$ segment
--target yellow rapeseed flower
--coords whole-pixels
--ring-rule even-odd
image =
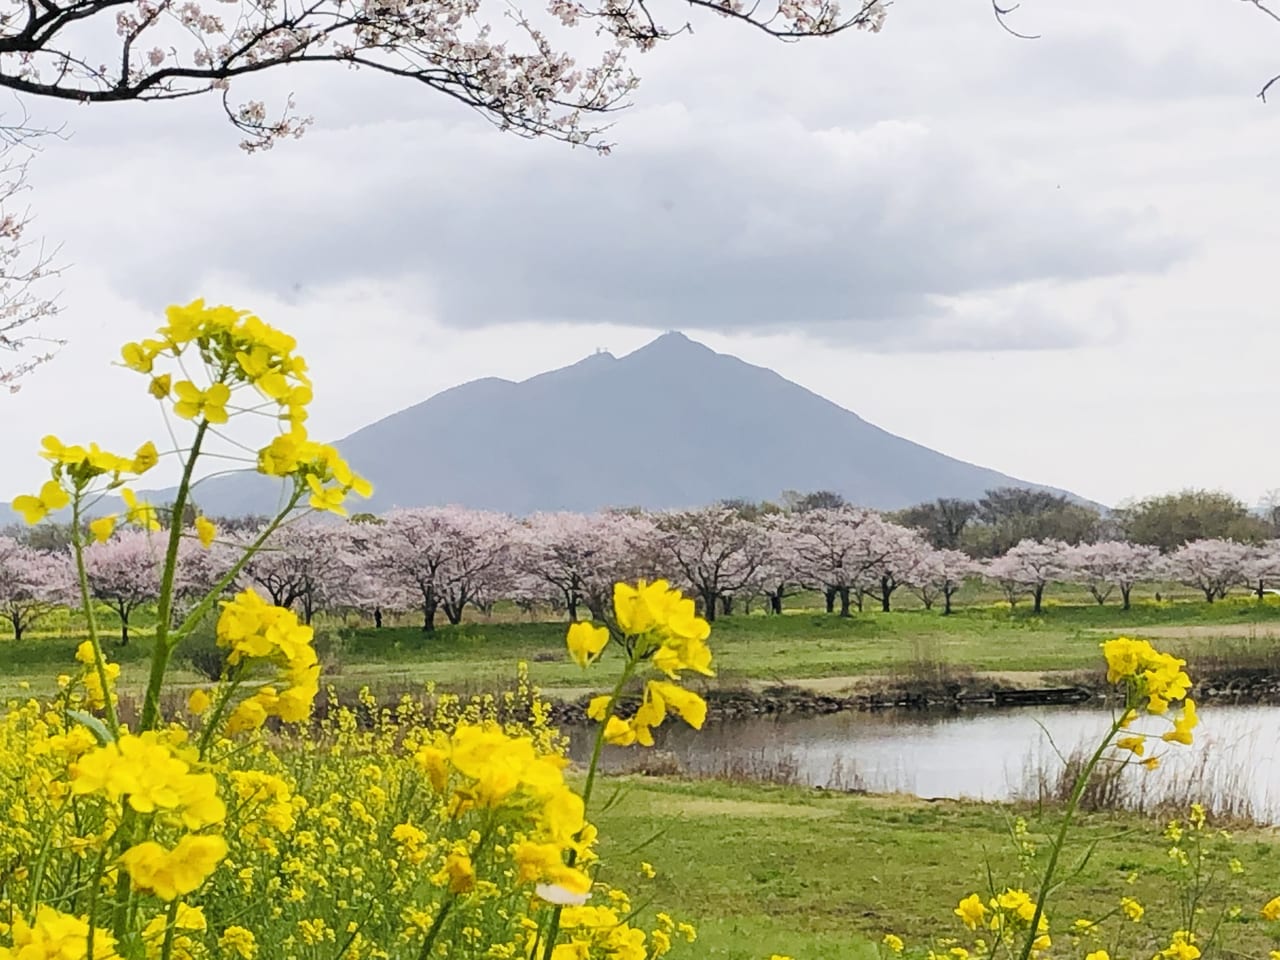
[[[455,851],[448,855],[441,870],[432,878],[433,882],[440,886],[447,886],[450,892],[456,894],[469,893],[475,886],[476,876],[474,866],[471,859],[465,852]]]
[[[1277,896],[1262,907],[1260,911],[1263,918],[1269,921],[1275,921],[1280,920],[1280,896]]]
[[[584,669],[597,659],[609,641],[610,635],[607,628],[595,626],[587,622],[576,622],[568,628],[566,641],[569,652],[573,660]]]
[[[193,420],[201,416],[211,424],[225,424],[229,420],[225,405],[230,401],[230,390],[226,384],[217,381],[203,391],[190,381],[184,380],[174,384],[173,391],[177,399],[174,405],[175,414],[184,419]]]
[[[1123,897],[1120,902],[1122,911],[1127,918],[1134,922],[1139,922],[1143,917],[1145,912],[1144,908],[1140,902],[1133,898]]]
[[[1189,745],[1193,742],[1192,731],[1198,724],[1195,701],[1188,697],[1184,702],[1180,715],[1174,719],[1174,729],[1162,735],[1162,739],[1166,741]]]
[[[1116,742],[1116,746],[1120,749],[1128,751],[1138,757],[1142,757],[1145,752],[1145,737],[1141,736],[1120,737]]]
[[[902,953],[904,949],[904,943],[901,938],[891,933],[886,933],[881,941],[890,951],[896,954]]]
[[[117,520],[117,514],[112,514],[93,520],[88,524],[90,532],[96,542],[104,542],[108,540],[114,531]]]
[[[1190,691],[1191,681],[1183,669],[1186,661],[1158,651],[1147,641],[1120,637],[1102,643],[1103,654],[1108,666],[1107,679],[1109,683],[1126,683],[1131,698],[1148,698],[1147,710],[1154,714],[1164,714],[1170,703],[1182,699]]]
[[[988,909],[976,893],[968,896],[961,900],[953,912],[962,920],[969,929],[976,930],[984,921]]]
[[[202,689],[197,689],[192,691],[187,700],[187,712],[194,716],[201,716],[209,710],[212,705],[212,701],[208,693]]]
[[[134,455],[130,468],[131,472],[139,475],[145,473],[158,463],[159,455],[154,443],[148,440],[138,448]]]
[[[143,502],[138,501],[135,493],[127,488],[121,488],[121,496],[127,508],[125,516],[126,521],[137,525],[143,529],[153,532],[160,530],[161,526],[155,507]]]
[[[227,843],[221,835],[199,835],[189,834],[182,837],[173,849],[168,850],[154,841],[145,841],[126,850],[119,859],[130,877],[134,889],[153,893],[165,901],[197,890],[213,872],[228,853]]]
[[[70,501],[69,494],[56,479],[44,482],[38,495],[21,495],[12,500],[12,508],[22,516],[26,523],[33,525],[44,519],[49,513],[66,507]]]
[[[1170,946],[1160,951],[1156,956],[1169,960],[1198,960],[1202,952],[1193,943],[1194,935],[1187,931],[1176,931],[1172,936]]]
[[[44,904],[37,907],[34,922],[28,923],[21,915],[14,917],[8,932],[13,947],[0,947],[0,960],[86,960],[89,926],[87,918],[63,913]],[[114,939],[108,931],[99,928],[94,931],[94,948],[91,960],[118,960]]]
[[[217,529],[215,525],[204,516],[197,516],[194,523],[199,541],[204,548],[208,549],[212,544],[217,535]]]

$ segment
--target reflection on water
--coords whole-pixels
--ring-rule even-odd
[[[807,785],[910,793],[916,796],[1005,800],[1024,795],[1042,772],[1055,776],[1063,766],[1053,747],[1064,754],[1095,745],[1112,721],[1109,712],[1067,706],[933,713],[907,711],[851,712],[812,717],[756,717],[709,726],[697,733],[672,720],[657,731],[658,749],[673,753],[683,769],[696,773],[746,776],[773,769]],[[1197,794],[1206,796],[1246,795],[1258,815],[1280,823],[1280,706],[1237,707],[1205,705],[1193,747],[1158,744],[1154,750],[1164,758],[1160,769],[1151,773],[1137,768],[1130,773],[1155,789],[1201,776]],[[572,750],[575,760],[585,761],[590,746],[583,731],[575,731]],[[605,748],[605,766],[616,766],[635,755],[617,748]],[[1169,725],[1150,722],[1149,730],[1163,732]]]

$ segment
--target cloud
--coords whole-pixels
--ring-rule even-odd
[[[1086,319],[1106,309],[1088,304],[1070,318],[1017,292],[1160,274],[1197,250],[1187,233],[1140,199],[1072,183],[1103,114],[1131,101],[1142,104],[1235,90],[1253,66],[1215,57],[1187,22],[1173,18],[1147,30],[1159,7],[1144,0],[1124,19],[1099,2],[1025,7],[1042,41],[1014,41],[984,14],[953,4],[897,5],[883,36],[854,35],[812,44],[781,45],[714,18],[636,64],[649,78],[616,130],[621,149],[605,160],[557,144],[525,143],[488,129],[455,105],[383,77],[318,70],[264,79],[266,91],[294,90],[319,121],[301,144],[284,144],[267,156],[243,157],[213,103],[122,108],[138,147],[122,152],[104,109],[42,174],[57,187],[52,222],[73,238],[74,258],[107,266],[120,293],[146,305],[196,294],[212,274],[227,275],[297,303],[342,283],[397,283],[421,291],[409,310],[457,330],[540,322],[759,332],[786,330],[888,350],[1058,348],[1098,342],[1113,326]],[[1020,130],[1047,128],[1035,142],[1015,142]],[[981,318],[963,305],[986,303]]]
[[[144,232],[118,246],[104,233],[95,243],[112,261],[120,289],[140,298],[166,299],[194,290],[207,270],[236,273],[257,286],[289,296],[335,281],[413,276],[430,292],[423,308],[446,325],[468,328],[520,322],[612,323],[647,327],[754,330],[797,328],[822,336],[873,335],[890,322],[897,341],[931,333],[947,300],[1009,286],[1161,271],[1189,250],[1184,240],[1161,231],[1146,212],[1093,206],[1065,196],[1050,183],[1010,171],[1001,156],[918,122],[883,121],[860,127],[808,128],[782,115],[722,124],[711,112],[674,104],[643,111],[631,125],[627,150],[607,159],[496,142],[497,134],[450,129],[434,121],[380,124],[351,134],[313,133],[305,159],[222,157],[187,163],[192,183],[218,183],[217,189],[195,196],[178,183],[143,217]],[[85,196],[102,198],[121,170],[80,180]],[[120,217],[106,217],[113,233],[123,230]]]

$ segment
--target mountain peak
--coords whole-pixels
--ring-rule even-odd
[[[761,501],[787,489],[836,491],[855,504],[889,510],[941,497],[976,498],[987,488],[1030,484],[956,459],[893,435],[771,371],[715,351],[677,331],[669,331],[619,360],[602,349],[571,365],[515,383],[489,378],[446,391],[338,440],[338,449],[372,481],[376,495],[364,508],[377,512],[394,507],[453,503],[522,515],[541,510],[591,511],[618,504],[659,508],[698,506],[731,496]],[[201,507],[225,515],[265,512],[276,494],[233,484],[234,478],[217,478],[202,486]]]
[[[678,356],[699,356],[716,355],[712,349],[679,331],[672,330],[666,332],[628,355],[628,359],[642,357],[658,357],[666,359]]]

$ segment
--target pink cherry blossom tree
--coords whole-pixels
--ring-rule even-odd
[[[179,545],[175,587],[176,599],[175,611],[181,618],[217,585],[231,569],[239,556],[233,545],[236,541],[235,537],[227,536],[219,524],[219,538],[206,548],[194,535],[184,536]]]
[[[16,641],[41,618],[60,606],[75,602],[74,581],[70,559],[66,554],[41,551],[24,545],[10,537],[0,537],[0,615],[10,623]]]
[[[1001,556],[988,561],[983,574],[1000,585],[1011,605],[1016,604],[1018,596],[1029,595],[1033,598],[1033,613],[1041,613],[1044,591],[1050,583],[1061,581],[1068,570],[1066,555],[1067,545],[1062,541],[1024,539]]]
[[[803,560],[798,549],[800,515],[793,513],[766,514],[760,521],[766,540],[764,558],[757,572],[760,591],[765,597],[771,614],[782,614],[785,599],[803,589]]]
[[[913,566],[907,577],[907,585],[921,600],[926,609],[931,609],[939,596],[944,600],[943,616],[952,615],[952,598],[965,585],[966,579],[980,571],[980,565],[965,553],[951,549],[931,549]]]
[[[465,605],[486,594],[501,571],[508,550],[511,533],[508,519],[455,507],[394,510],[382,517],[383,522],[361,532],[368,537],[368,559],[371,574],[381,580],[380,595],[391,605],[399,605],[412,597],[423,613],[423,631],[434,631],[436,615],[443,609],[451,622],[459,622]]]
[[[731,613],[733,596],[751,585],[765,556],[767,538],[759,525],[744,519],[730,508],[717,505],[695,510],[677,511],[656,515],[655,522],[659,535],[659,554],[678,574],[682,584],[698,595],[705,619],[715,621],[718,610]]]
[[[1115,588],[1120,590],[1123,609],[1129,610],[1131,606],[1131,592],[1136,583],[1153,577],[1159,560],[1159,550],[1151,546],[1120,541],[1104,541],[1098,543],[1077,545],[1068,548],[1065,553],[1068,577],[1086,587],[1099,605],[1103,605]]]
[[[535,514],[525,519],[516,529],[512,562],[517,571],[515,578],[517,594],[531,600],[542,599],[567,612],[571,620],[577,620],[580,605],[585,605],[597,619],[602,619],[611,602],[613,583],[652,575],[649,561],[654,551],[655,527],[647,516],[615,512],[584,514],[560,512]]]
[[[282,527],[274,532],[260,551],[244,565],[240,578],[242,583],[266,590],[275,605],[298,608],[304,623],[310,624],[317,610],[347,605],[353,598],[350,588],[355,584],[357,564],[348,528],[340,523],[300,522]],[[259,534],[258,530],[235,535],[242,542],[252,542]]]
[[[872,512],[848,507],[836,509],[813,509],[797,514],[795,546],[799,559],[799,574],[807,586],[824,592],[828,614],[833,612],[836,598],[840,599],[840,617],[851,616],[851,592],[869,590],[878,579],[872,572],[886,557],[890,541],[883,535],[885,521]]]
[[[1171,578],[1187,586],[1201,590],[1208,602],[1224,598],[1232,587],[1243,582],[1250,555],[1250,549],[1247,545],[1224,539],[1203,539],[1186,543],[1165,558],[1164,569]]]
[[[129,618],[138,607],[153,602],[159,597],[164,545],[163,541],[142,530],[125,528],[117,530],[107,541],[90,543],[84,550],[85,566],[92,595],[112,608],[120,619],[121,627],[120,644],[127,645],[129,638]]]
[[[1271,585],[1280,582],[1280,541],[1272,540],[1252,548],[1250,554],[1244,565],[1243,574],[1244,581],[1259,599],[1263,598]]]
[[[922,563],[932,550],[920,532],[880,519],[876,534],[881,542],[875,551],[881,555],[868,571],[871,584],[869,592],[880,600],[882,612],[891,612],[891,595],[901,586],[910,583],[917,566]]]
[[[468,510],[459,512],[455,520],[457,530],[454,553],[446,567],[447,574],[441,588],[441,606],[450,624],[459,624],[469,604],[488,611],[495,600],[511,593],[515,576],[510,560],[515,523],[509,516],[489,511]]]

